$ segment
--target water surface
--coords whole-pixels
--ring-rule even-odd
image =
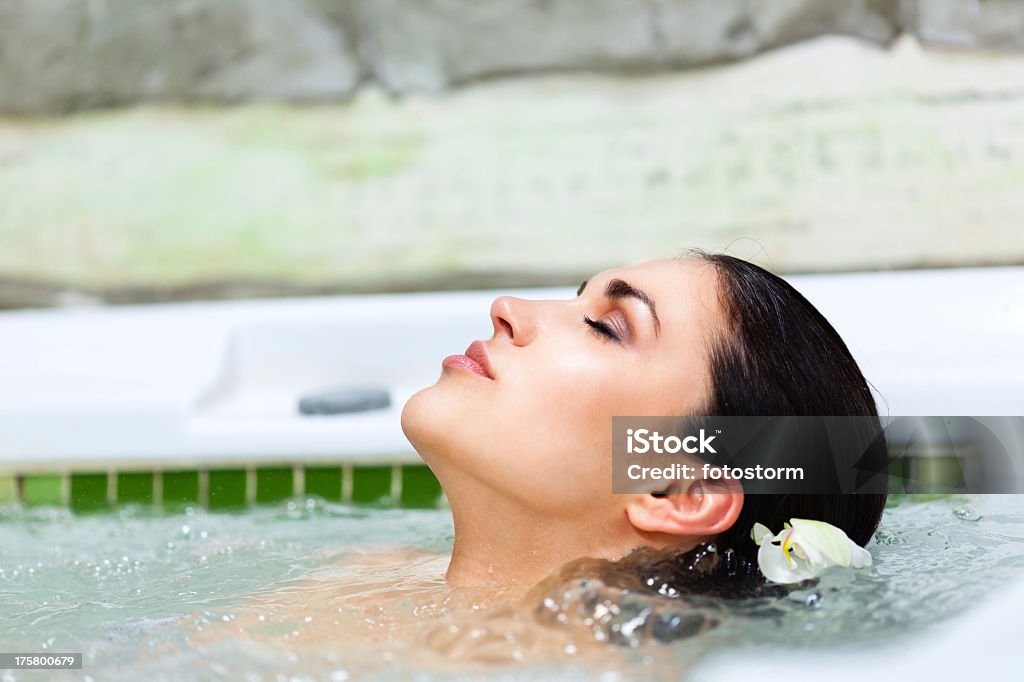
[[[829,569],[816,584],[782,597],[737,600],[649,598],[597,586],[570,585],[549,603],[515,601],[522,595],[481,590],[450,590],[442,580],[453,536],[448,511],[355,508],[306,497],[229,514],[190,508],[169,512],[141,507],[84,515],[57,508],[0,507],[0,649],[6,651],[84,652],[83,670],[71,672],[1,671],[0,680],[241,679],[245,680],[450,679],[680,679],[706,655],[727,648],[738,656],[752,646],[861,647],[919,633],[948,620],[1010,580],[1024,576],[1024,499],[1020,496],[995,495],[894,502],[870,546],[875,565],[862,571]],[[652,612],[671,615],[698,614],[705,624],[668,643],[656,643],[628,623]],[[596,620],[610,607],[619,613]]]

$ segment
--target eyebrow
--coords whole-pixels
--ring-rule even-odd
[[[605,290],[604,295],[611,300],[616,300],[626,298],[635,298],[645,305],[649,311],[654,321],[656,335],[660,335],[660,321],[657,314],[654,301],[642,290],[633,286],[624,280],[618,279],[612,279],[607,284]],[[581,284],[577,292],[577,296],[581,295],[590,280],[585,280]]]

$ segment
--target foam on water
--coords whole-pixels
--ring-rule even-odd
[[[981,597],[1024,573],[1024,498],[1004,495],[911,502],[905,498],[889,508],[870,548],[875,564],[866,570],[829,569],[814,585],[737,599],[680,593],[655,585],[645,591],[610,573],[552,579],[528,595],[448,588],[442,579],[453,534],[449,512],[356,508],[305,498],[236,513],[214,513],[191,508],[172,513],[138,507],[84,516],[56,508],[0,507],[0,642],[4,651],[84,652],[83,670],[50,675],[49,679],[209,679],[286,680],[405,679],[418,670],[422,679],[499,678],[627,679],[678,678],[709,653],[758,646],[862,648],[920,631],[969,609]],[[1,680],[41,679],[36,672],[2,671]]]

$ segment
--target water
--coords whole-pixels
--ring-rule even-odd
[[[567,583],[540,596],[448,589],[442,578],[452,540],[451,516],[445,511],[361,509],[305,498],[236,513],[212,513],[192,508],[170,513],[135,506],[87,516],[56,508],[0,508],[0,651],[84,652],[83,670],[71,672],[0,671],[0,680],[239,679],[243,680],[456,679],[678,679],[708,654],[728,648],[742,656],[742,646],[862,647],[925,630],[970,608],[978,599],[1024,573],[1024,498],[992,495],[913,502],[901,499],[888,509],[871,548],[875,565],[862,571],[829,569],[816,584],[779,597],[724,600],[707,597],[684,600],[631,594],[597,583]],[[677,630],[670,644],[652,642],[640,626],[653,613]]]

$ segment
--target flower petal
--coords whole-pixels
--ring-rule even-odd
[[[755,523],[751,531],[751,537],[755,544],[760,546],[765,537],[770,535],[769,542],[775,539],[771,531],[764,525],[758,522],[759,523]]]
[[[788,565],[784,554],[780,547],[767,542],[760,546],[758,553],[758,566],[767,579],[777,583],[785,584],[799,581],[795,570]]]
[[[801,545],[812,562],[818,563],[824,560],[831,564],[847,567],[851,562],[851,546],[858,547],[846,535],[842,530],[825,522],[792,518],[793,526],[799,537]],[[816,553],[821,559],[815,556]]]
[[[872,565],[872,556],[868,550],[857,545],[851,540],[851,566],[855,568],[861,568]]]
[[[765,542],[758,551],[758,563],[761,571],[768,580],[782,584],[795,583],[816,576],[822,567],[815,567],[800,559],[787,558],[785,553],[780,546]]]

